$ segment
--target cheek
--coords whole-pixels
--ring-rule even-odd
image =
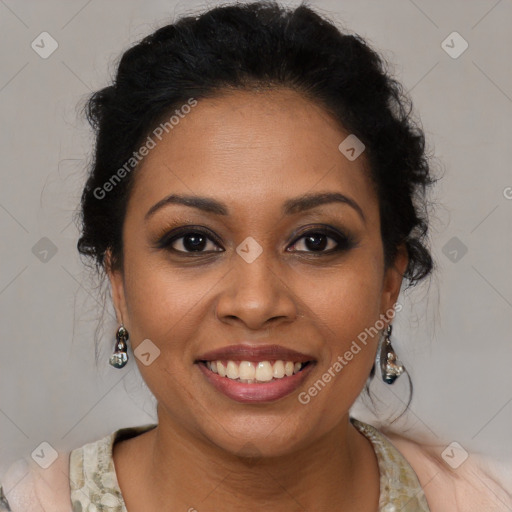
[[[202,306],[202,300],[205,300],[211,287],[212,276],[205,274],[201,277],[199,273],[176,272],[167,265],[153,262],[150,258],[145,258],[143,262],[133,258],[126,268],[126,292],[127,304],[131,326],[134,336],[134,343],[146,338],[152,339],[158,345],[166,346],[166,350],[177,346],[180,339],[187,340],[187,332],[196,326],[195,316]]]
[[[379,317],[382,291],[383,267],[381,259],[370,251],[361,251],[338,267],[316,272],[315,276],[309,275],[304,281],[301,292],[302,298],[311,310],[312,316],[311,320],[321,326],[332,346],[342,348],[366,328],[374,324]]]
[[[134,351],[141,342],[148,339],[158,347],[158,357],[147,366],[136,358],[136,363],[143,379],[160,404],[165,404],[166,410],[170,411],[174,418],[189,429],[195,426],[194,414],[189,405],[195,403],[193,390],[190,386],[190,370],[194,355],[195,341],[201,331],[202,303],[211,287],[211,276],[201,278],[198,274],[176,272],[168,265],[152,261],[148,255],[137,255],[131,252],[131,257],[125,260],[125,290],[129,319],[130,342]]]
[[[374,260],[361,256],[356,263],[348,264],[332,273],[323,275],[319,272],[316,279],[307,279],[300,293],[310,309],[308,321],[313,324],[318,335],[322,340],[322,355],[315,370],[315,375],[296,397],[297,429],[319,435],[332,429],[349,410],[364,387],[374,361],[378,334],[370,330],[380,318],[380,297],[382,273],[378,257]],[[284,423],[276,428],[274,434],[286,437],[289,433],[289,423]]]
[[[352,404],[364,385],[374,362],[376,347],[382,322],[380,318],[381,288],[383,274],[382,261],[369,252],[359,256],[342,268],[314,280],[308,280],[308,284],[303,293],[312,312],[312,320],[316,325],[324,341],[324,357],[319,361],[317,378],[325,377],[326,386],[319,385],[312,393],[320,407],[326,407],[330,402],[336,410],[345,410]]]

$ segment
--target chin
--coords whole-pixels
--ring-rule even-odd
[[[250,458],[259,457],[276,457],[288,455],[307,444],[312,434],[308,430],[303,421],[299,421],[298,417],[293,418],[293,413],[284,414],[251,414],[223,415],[222,419],[214,420],[205,426],[204,435],[219,448],[232,454]]]

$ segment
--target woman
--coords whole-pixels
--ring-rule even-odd
[[[157,400],[158,423],[123,429],[60,456],[49,470],[29,472],[31,480],[21,486],[5,485],[4,510],[207,511],[255,510],[423,511],[488,509],[489,495],[504,491],[470,461],[455,474],[435,451],[398,437],[390,439],[371,426],[349,416],[349,409],[373,376],[391,384],[405,372],[392,346],[392,324],[401,287],[428,277],[433,265],[426,243],[426,191],[432,180],[422,132],[414,123],[399,84],[386,73],[381,59],[360,37],[344,34],[305,6],[289,10],[268,2],[216,8],[157,30],[123,55],[113,84],[95,93],[88,104],[88,116],[97,134],[95,159],[82,198],[82,232],[78,247],[110,281],[119,327],[110,363],[121,370],[127,363],[129,348],[144,379]],[[29,469],[18,467],[18,477]]]

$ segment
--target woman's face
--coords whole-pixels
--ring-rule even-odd
[[[378,336],[367,336],[366,344],[361,341],[366,328],[382,327],[382,315],[392,309],[402,282],[398,271],[385,268],[377,197],[369,178],[364,153],[351,162],[337,147],[348,135],[324,110],[292,91],[283,89],[263,92],[236,92],[201,101],[151,149],[138,170],[128,204],[123,233],[123,271],[110,272],[116,311],[129,331],[134,353],[149,353],[136,361],[143,377],[159,403],[159,421],[236,454],[249,442],[263,455],[285,454],[314,442],[347,419],[348,411],[362,389],[373,364]],[[286,361],[308,363],[294,376],[282,376],[291,366]],[[407,259],[400,251],[396,266],[403,272]],[[170,195],[191,198],[188,206]],[[247,382],[236,380],[240,371]]]

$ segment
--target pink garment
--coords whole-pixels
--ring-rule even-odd
[[[57,458],[49,468],[43,469],[34,461],[30,458],[21,458],[11,465],[2,479],[3,490],[12,512],[72,512],[70,493],[69,468],[69,453],[59,453]],[[0,511],[6,510],[0,506]]]
[[[420,444],[414,441],[393,433],[383,431],[386,435],[406,459],[415,471],[424,490],[432,512],[512,512],[512,461],[500,461],[480,453],[469,453],[467,458],[459,467],[451,468],[443,458],[442,454],[447,444],[437,445]]]

